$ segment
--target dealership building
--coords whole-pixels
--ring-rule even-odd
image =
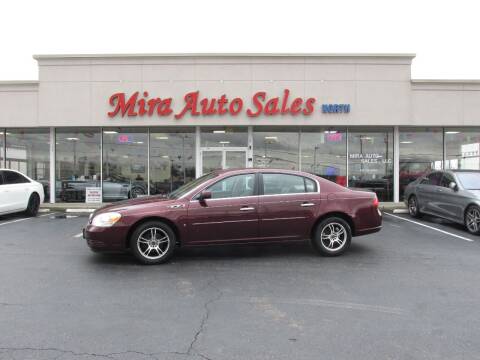
[[[401,201],[406,184],[433,169],[480,169],[480,80],[411,80],[412,54],[127,54],[122,55],[38,55],[39,81],[0,81],[0,167],[16,169],[43,183],[49,202],[113,201],[149,194],[165,194],[213,169],[247,167],[294,169],[317,174],[345,186],[375,190],[381,201]]]

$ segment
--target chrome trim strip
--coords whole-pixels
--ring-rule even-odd
[[[260,219],[260,220],[264,221],[268,221],[285,220],[302,219],[303,219],[307,218],[305,217],[286,217],[282,218],[276,218]]]
[[[192,223],[192,226],[199,225],[219,224],[228,223],[248,222],[252,222],[253,221],[257,222],[259,220],[257,219],[250,219],[246,220],[236,220],[224,221],[210,222],[196,223]]]

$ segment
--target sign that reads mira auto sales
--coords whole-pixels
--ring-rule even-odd
[[[109,104],[113,109],[106,114],[112,118],[119,116],[137,117],[152,116],[166,117],[172,116],[176,119],[181,119],[186,115],[195,116],[218,116],[229,115],[234,116],[245,113],[248,117],[290,115],[308,116],[314,114],[316,107],[316,101],[314,97],[305,98],[291,96],[289,89],[284,89],[282,96],[270,97],[264,90],[254,93],[248,103],[252,105],[245,106],[245,100],[239,97],[230,98],[224,94],[219,97],[201,97],[199,91],[190,92],[184,95],[182,104],[175,109],[173,98],[150,97],[148,92],[135,92],[129,96],[122,92],[113,94],[109,99]],[[350,113],[350,104],[321,104],[321,113]]]

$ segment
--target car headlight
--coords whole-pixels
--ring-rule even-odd
[[[121,214],[116,212],[106,212],[108,213],[103,213],[95,216],[92,221],[92,225],[94,226],[101,227],[109,227],[114,225],[121,218]]]

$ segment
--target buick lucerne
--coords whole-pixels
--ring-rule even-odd
[[[169,259],[178,247],[219,244],[254,244],[289,241],[309,241],[321,255],[334,256],[344,253],[350,245],[352,237],[376,232],[381,229],[382,219],[376,195],[371,192],[350,190],[320,177],[303,172],[271,169],[241,169],[237,170],[220,170],[205,175],[175,190],[166,197],[154,196],[134,199],[109,205],[95,211],[90,217],[84,231],[84,236],[90,248],[97,252],[131,251],[140,262],[147,264],[163,263]]]

